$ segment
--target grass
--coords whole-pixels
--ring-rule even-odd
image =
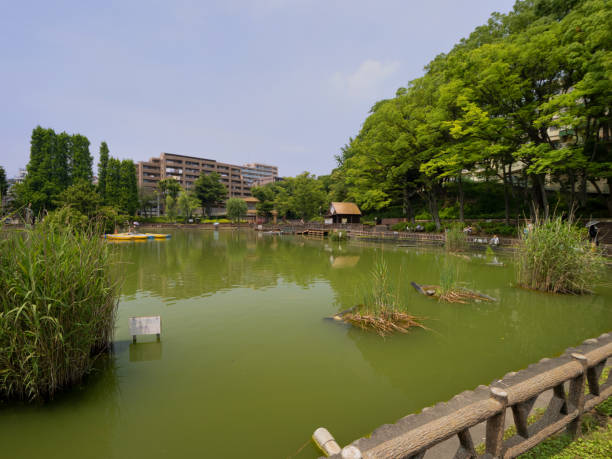
[[[517,281],[520,286],[530,289],[554,293],[566,293],[577,294],[590,293],[594,285],[600,277],[605,266],[603,257],[598,250],[590,246],[585,228],[580,228],[572,224],[571,220],[565,221],[559,216],[546,221],[538,221],[530,231],[522,236],[523,243],[517,254]]]
[[[20,232],[6,232],[0,241],[0,399],[12,399],[36,401],[52,398],[56,392],[80,381],[92,368],[97,358],[108,350],[112,337],[119,290],[112,266],[113,258],[110,247],[92,231],[76,231],[69,226],[46,224]]]
[[[383,258],[376,263],[371,273],[372,279],[372,288],[365,296],[363,304],[356,307],[341,316],[341,320],[366,330],[374,331],[383,337],[396,332],[406,333],[413,327],[426,328],[422,323],[421,319],[408,313],[400,302],[399,297],[391,285],[387,265]]]
[[[446,231],[445,244],[446,250],[453,252],[458,252],[465,251],[468,245],[467,242],[467,237],[463,230],[463,226],[459,223],[453,223]]]

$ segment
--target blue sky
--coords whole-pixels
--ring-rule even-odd
[[[278,165],[281,175],[294,175],[306,170],[318,175],[329,173],[335,165],[334,157],[349,138],[357,133],[374,101],[393,96],[397,88],[422,75],[424,66],[437,54],[450,50],[457,41],[485,22],[493,11],[508,12],[515,0],[412,1],[308,0],[146,1],[2,1],[0,13],[0,104],[0,163],[11,177],[28,162],[30,131],[37,125],[88,136],[96,163],[100,141],[106,140],[114,157],[144,160],[163,151],[205,157],[231,163],[260,162]]]

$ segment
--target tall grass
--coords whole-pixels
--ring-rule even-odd
[[[413,327],[426,328],[422,323],[421,319],[408,313],[399,298],[399,292],[391,285],[388,267],[385,260],[381,258],[376,263],[371,273],[372,280],[369,291],[365,294],[363,303],[342,315],[342,320],[366,330],[371,330],[383,337],[394,332],[406,333]]]
[[[468,245],[467,242],[467,237],[463,230],[463,226],[459,223],[454,223],[446,230],[445,241],[445,245],[446,249],[453,252],[457,252],[466,250]]]
[[[604,269],[604,259],[598,250],[590,245],[587,238],[587,229],[575,226],[571,220],[564,221],[560,216],[544,221],[538,221],[531,231],[522,235],[522,244],[517,254],[517,281],[522,287],[553,293],[568,293],[579,294],[591,292],[594,285],[600,277]]]
[[[98,356],[108,349],[112,338],[119,291],[111,252],[105,241],[91,231],[76,231],[68,226],[38,225],[34,228],[19,232],[5,232],[0,240],[0,398],[9,399],[41,400],[50,398],[58,391],[79,381],[92,367]]]

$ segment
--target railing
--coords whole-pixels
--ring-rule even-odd
[[[489,387],[480,385],[476,390],[463,392],[446,403],[440,403],[415,415],[408,415],[392,425],[384,425],[374,431],[371,436],[358,439],[340,451],[335,441],[328,441],[337,448],[331,458],[423,458],[426,452],[435,445],[455,436],[459,439],[460,446],[453,457],[472,458],[478,457],[499,458],[513,458],[532,448],[545,439],[565,428],[574,437],[581,435],[581,418],[584,412],[592,409],[612,395],[612,378],[606,376],[604,382],[600,381],[606,360],[612,356],[612,334],[603,334],[599,338],[586,340],[581,346],[569,349],[560,357],[553,359],[543,359],[538,363],[518,372],[509,373]],[[552,389],[552,397],[543,416],[532,425],[528,425],[528,416],[538,396]],[[477,455],[470,428],[486,422],[485,455]],[[504,441],[506,410],[511,409],[517,434]]]

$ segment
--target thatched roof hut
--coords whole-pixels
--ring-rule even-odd
[[[326,216],[327,219],[331,219],[333,223],[360,223],[361,212],[357,205],[351,202],[332,202],[330,208],[329,212]]]

